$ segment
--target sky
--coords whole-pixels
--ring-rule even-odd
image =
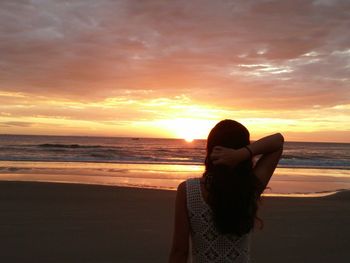
[[[142,1],[130,0],[90,0],[61,1],[39,0],[1,0],[0,5],[0,134],[39,134],[142,137],[205,138],[213,125],[222,119],[235,119],[249,128],[253,140],[275,132],[282,132],[288,141],[350,142],[350,1],[322,0],[233,1],[225,0],[179,0],[175,1],[155,0]]]

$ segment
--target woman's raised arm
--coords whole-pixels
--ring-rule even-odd
[[[234,166],[243,161],[253,157],[257,155],[262,155],[258,161],[254,168],[254,172],[261,182],[262,186],[260,193],[262,193],[266,187],[276,167],[281,156],[283,150],[284,138],[281,133],[277,133],[262,138],[245,147],[236,150],[219,146],[214,147],[213,151],[210,157],[214,165],[221,164]]]
[[[276,167],[281,156],[283,151],[284,137],[279,133],[264,137],[254,142],[248,146],[254,156],[257,155],[262,155],[258,161],[254,168],[254,173],[259,179],[262,185],[262,189],[260,191],[261,194],[265,189],[270,179],[273,174]]]

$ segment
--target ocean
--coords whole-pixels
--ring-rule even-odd
[[[197,177],[202,175],[204,168],[204,164],[206,140],[195,140],[191,143],[181,139],[132,138],[110,137],[54,136],[10,135],[0,135],[0,180],[15,180],[84,183],[150,188],[167,189],[176,189],[178,183],[190,177]],[[350,144],[344,143],[285,142],[283,156],[265,194],[276,195],[288,195],[292,196],[326,194],[350,188]]]

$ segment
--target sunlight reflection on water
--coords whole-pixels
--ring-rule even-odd
[[[200,165],[139,164],[113,163],[50,162],[18,162],[2,161],[0,164],[0,180],[23,181],[35,181],[88,184],[110,185],[119,186],[172,190],[176,190],[178,184],[188,178],[201,176],[205,167]],[[318,197],[332,194],[343,189],[350,189],[350,170],[332,169],[288,168],[277,168],[275,174],[272,178],[269,184],[269,188],[265,191],[264,195],[269,196]]]

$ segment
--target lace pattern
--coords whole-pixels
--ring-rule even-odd
[[[200,178],[191,178],[186,181],[187,202],[187,206],[191,229],[192,251],[192,259],[194,263],[228,263],[232,262],[239,263],[245,263],[249,262],[249,244],[250,234],[243,235],[242,237],[230,234],[220,234],[217,230],[214,224],[211,208],[205,202],[202,196],[200,185]]]

